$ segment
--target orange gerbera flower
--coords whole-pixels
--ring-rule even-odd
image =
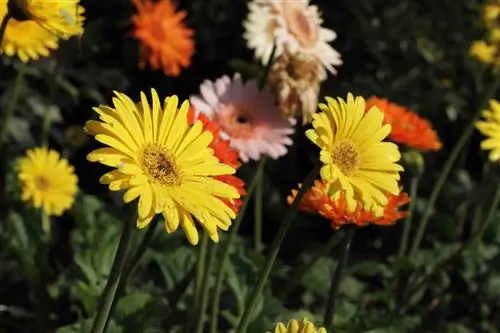
[[[150,0],[132,0],[137,9],[138,14],[133,16],[131,20],[135,26],[134,36],[140,40],[141,44],[140,50],[141,54],[141,58],[140,67],[144,67],[146,60],[148,60],[152,68],[156,70],[163,68],[165,75],[174,76],[178,76],[182,68],[187,68],[190,64],[191,58],[194,52],[193,30],[187,28],[184,24],[184,19],[187,15],[187,11],[182,11],[176,12],[174,5],[171,0],[159,0],[157,3]]]
[[[230,142],[221,138],[220,137],[220,127],[214,122],[207,118],[204,114],[200,113],[196,119],[195,117],[196,113],[194,108],[190,107],[188,114],[188,123],[193,124],[196,120],[200,120],[203,124],[203,129],[209,131],[213,134],[213,139],[209,147],[214,150],[214,155],[218,158],[220,162],[230,166],[235,169],[239,168],[241,164],[238,159],[239,153],[229,146]],[[246,194],[244,187],[245,184],[243,180],[233,175],[223,175],[219,176],[215,176],[214,178],[227,184],[234,187],[238,191],[241,196]],[[242,204],[242,199],[233,199],[232,202],[223,198],[219,198],[237,214]]]
[[[399,219],[403,218],[407,215],[407,211],[400,211],[399,208],[411,201],[406,192],[402,192],[398,196],[388,195],[388,202],[384,209],[384,215],[380,217],[375,218],[372,213],[363,209],[361,203],[358,202],[354,211],[349,211],[344,191],[341,192],[338,200],[333,200],[328,194],[326,183],[318,180],[316,180],[312,188],[307,190],[299,206],[299,210],[310,213],[318,214],[329,220],[333,229],[337,229],[346,224],[355,224],[359,226],[366,226],[370,224],[381,225],[393,225]],[[292,190],[291,195],[286,199],[290,205],[293,202],[299,190]]]
[[[431,123],[425,119],[418,116],[418,115],[407,108],[391,102],[386,99],[382,99],[374,96],[370,98],[366,101],[366,108],[367,112],[373,106],[378,107],[384,114],[384,123],[392,125],[392,130],[388,138],[397,143],[403,144],[420,151],[437,151],[443,146],[436,133],[432,128]]]

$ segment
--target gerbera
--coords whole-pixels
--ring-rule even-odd
[[[277,91],[280,111],[284,116],[295,116],[302,113],[303,124],[311,121],[311,115],[317,110],[318,99],[320,84],[326,77],[325,70],[316,58],[298,53],[294,55],[285,52],[277,58],[273,65],[269,75],[269,84]]]
[[[51,50],[57,49],[59,39],[68,39],[73,36],[79,35],[83,34],[84,8],[79,5],[79,0],[54,1],[36,0],[14,1],[11,0],[7,6],[7,1],[0,2],[0,22],[5,17],[8,11],[12,17],[9,19],[2,42],[0,46],[0,53],[4,53],[9,56],[18,56],[22,62],[27,62],[31,59],[35,60],[49,55]]]
[[[399,219],[403,218],[407,215],[407,211],[399,211],[400,207],[407,204],[410,200],[407,193],[403,192],[398,195],[387,195],[388,202],[384,207],[383,216],[375,217],[372,212],[364,210],[362,204],[358,201],[354,210],[349,210],[344,191],[341,192],[338,199],[334,200],[328,195],[327,184],[323,181],[316,180],[312,188],[306,191],[299,205],[299,209],[306,212],[320,215],[329,220],[333,229],[337,229],[346,224],[355,224],[359,226],[367,226],[368,224],[383,225],[393,225]],[[288,198],[288,203],[291,204],[299,191],[293,189],[291,194]]]
[[[392,125],[392,130],[389,135],[389,139],[397,143],[403,144],[420,151],[436,151],[442,148],[442,144],[432,126],[430,122],[418,116],[417,114],[406,108],[397,104],[390,102],[386,99],[382,99],[377,97],[370,97],[366,103],[366,111],[375,106],[384,113],[384,123]]]
[[[322,327],[317,329],[314,324],[306,319],[304,319],[301,323],[294,319],[291,319],[286,325],[280,321],[275,328],[274,333],[327,333],[326,329]],[[267,332],[270,333],[272,332]]]
[[[142,229],[147,226],[156,214],[163,213],[167,232],[173,232],[181,226],[191,244],[197,244],[199,238],[194,219],[205,229],[213,241],[218,242],[218,228],[227,230],[236,214],[232,209],[222,202],[219,198],[230,200],[239,198],[238,191],[233,187],[212,177],[235,173],[234,168],[219,162],[209,146],[214,136],[208,131],[204,131],[202,122],[197,120],[193,126],[188,124],[189,101],[184,101],[178,110],[178,96],[167,97],[162,106],[156,91],[152,88],[152,104],[148,103],[145,94],[141,92],[141,101],[136,104],[126,95],[116,92],[113,101],[113,107],[101,106],[94,108],[101,121],[87,121],[86,128],[98,141],[110,147],[96,149],[86,157],[90,162],[99,162],[117,169],[101,176],[100,183],[108,184],[111,191],[126,190],[122,199],[127,203],[139,198],[137,226]]]
[[[323,164],[320,173],[322,178],[328,185],[328,194],[335,200],[340,198],[341,190],[345,190],[345,199],[350,210],[354,210],[359,200],[362,204],[364,210],[371,211],[380,217],[383,213],[383,208],[388,202],[386,194],[398,195],[400,190],[398,185],[399,173],[404,169],[397,163],[401,157],[398,147],[392,143],[381,141],[391,133],[391,125],[382,123],[384,115],[378,108],[374,107],[365,113],[365,100],[361,97],[354,98],[349,92],[346,103],[341,97],[336,100],[330,97],[326,98],[327,104],[318,104],[322,112],[313,115],[312,129],[306,131],[306,136],[321,149],[320,159]]]
[[[483,40],[479,40],[474,42],[471,46],[469,50],[470,55],[475,58],[479,61],[485,64],[490,65],[496,62],[498,50],[496,45],[492,44],[489,44]]]
[[[213,139],[209,147],[214,150],[214,155],[218,158],[221,163],[231,166],[236,170],[240,167],[240,163],[238,159],[238,152],[229,146],[229,141],[220,138],[220,127],[214,122],[210,120],[203,114],[196,115],[195,109],[191,107],[188,113],[188,124],[194,124],[196,120],[200,120],[203,125],[203,129],[211,132],[213,136]],[[214,178],[232,186],[237,190],[240,196],[246,194],[244,187],[244,181],[234,175],[222,175],[216,176]],[[231,201],[221,198],[221,200],[233,210],[237,214],[242,204],[242,199],[235,199]]]
[[[323,22],[316,6],[309,4],[309,0],[284,1],[262,0],[255,0],[249,3],[249,14],[244,26],[246,31],[244,35],[249,48],[254,49],[256,57],[263,61],[267,61],[273,48],[274,43],[276,43],[276,56],[281,55],[286,50],[294,54],[299,52],[317,58],[332,74],[337,73],[334,67],[342,64],[339,53],[328,44],[336,38],[335,32],[321,26]]]
[[[197,112],[203,113],[221,127],[220,136],[230,141],[232,147],[238,151],[242,161],[247,162],[251,159],[256,160],[260,159],[261,155],[268,155],[276,160],[287,153],[287,146],[293,144],[289,136],[294,132],[293,126],[296,121],[292,118],[283,118],[280,113],[273,93],[267,89],[259,90],[255,79],[244,83],[239,74],[235,74],[232,81],[228,76],[223,76],[214,82],[207,80],[200,86],[201,96],[191,96],[190,100]]]
[[[21,184],[22,190],[22,200],[29,202],[36,208],[41,208],[48,215],[60,216],[65,211],[72,207],[77,189],[78,179],[74,172],[74,168],[56,151],[43,148],[35,148],[27,151],[26,155],[18,160],[18,178]]]
[[[176,12],[175,6],[171,0],[159,0],[157,3],[150,0],[133,0],[138,12],[131,19],[135,27],[133,34],[141,43],[140,47],[141,59],[140,66],[143,67],[148,60],[153,70],[163,69],[165,75],[174,76],[178,76],[183,68],[189,67],[194,50],[193,30],[186,27],[184,20],[187,14],[186,10]]]
[[[491,150],[489,154],[489,158],[492,162],[496,162],[500,160],[500,102],[494,99],[489,100],[490,109],[482,110],[482,116],[485,120],[477,121],[476,124],[476,128],[484,135],[488,137],[480,143],[483,150]]]

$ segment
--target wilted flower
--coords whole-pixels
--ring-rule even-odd
[[[304,318],[300,324],[297,320],[293,319],[286,324],[279,322],[275,328],[274,333],[327,333],[326,328],[316,328],[313,323]],[[272,332],[267,332],[270,333]]]
[[[367,211],[371,211],[377,216],[382,216],[383,208],[388,202],[386,194],[398,195],[400,191],[398,184],[400,177],[399,172],[405,170],[397,163],[401,157],[398,147],[394,143],[381,141],[391,133],[391,125],[383,124],[384,114],[375,106],[365,113],[365,100],[361,97],[354,98],[350,92],[347,97],[347,102],[340,98],[336,100],[329,97],[325,98],[328,104],[319,104],[321,112],[313,115],[312,129],[306,131],[307,137],[321,149],[320,159],[323,164],[320,173],[322,178],[327,184],[328,192],[334,201],[339,199],[341,192],[345,190],[345,197],[349,210],[353,211],[356,207],[358,201],[362,203],[362,208]]]
[[[311,122],[312,114],[317,110],[318,99],[320,84],[326,77],[325,70],[316,58],[299,53],[293,55],[285,51],[282,55],[275,60],[269,75],[269,84],[277,91],[279,106],[282,114],[286,116],[296,116],[301,114],[303,123]]]
[[[368,99],[366,103],[366,111],[375,106],[384,113],[384,123],[392,125],[392,130],[389,135],[389,139],[397,143],[406,145],[414,149],[421,151],[436,151],[442,148],[442,144],[433,128],[431,123],[427,120],[420,117],[417,114],[406,108],[397,104],[390,102],[386,99],[379,98],[374,96]]]
[[[4,53],[8,56],[18,56],[22,62],[28,62],[30,59],[35,60],[49,55],[51,51],[57,49],[59,40],[61,39],[66,40],[73,36],[79,35],[83,34],[84,8],[79,5],[79,0],[52,1],[40,0],[11,0],[0,2],[0,22],[4,19],[8,11],[11,16],[7,24],[4,36],[0,46],[0,53]]]
[[[137,227],[141,228],[146,227],[156,214],[162,213],[167,232],[173,232],[181,226],[190,242],[194,245],[198,243],[199,237],[194,218],[205,229],[212,240],[218,242],[218,229],[227,230],[236,215],[233,210],[219,199],[226,199],[230,201],[239,197],[239,193],[234,187],[213,178],[214,176],[229,175],[235,172],[234,168],[220,162],[210,147],[213,140],[212,133],[203,130],[203,123],[197,120],[193,126],[188,123],[189,102],[185,100],[178,110],[178,96],[172,96],[165,99],[162,105],[156,91],[152,88],[152,104],[148,102],[144,93],[141,93],[141,101],[136,104],[126,95],[115,91],[114,107],[100,106],[93,109],[99,114],[100,121],[87,121],[86,128],[97,140],[110,147],[96,149],[87,156],[88,161],[98,162],[116,169],[101,176],[100,182],[108,185],[111,191],[126,190],[123,199],[127,203],[139,198]]]
[[[65,211],[72,207],[77,189],[78,179],[74,172],[74,168],[56,151],[43,148],[35,148],[31,150],[28,150],[26,156],[19,159],[18,164],[18,178],[21,184],[22,190],[22,200],[31,202],[34,207],[41,208],[48,215],[53,215],[60,216]]]
[[[340,54],[328,44],[336,38],[335,32],[321,26],[323,22],[317,7],[309,4],[309,0],[282,1],[268,0],[253,0],[249,5],[249,13],[244,26],[246,30],[244,36],[247,41],[248,47],[255,50],[255,56],[263,62],[268,59],[276,42],[276,55],[280,56],[286,49],[292,54],[299,53],[314,57],[326,68],[332,73],[337,73],[334,67],[342,64]]]
[[[383,216],[374,216],[372,212],[364,210],[361,202],[357,202],[354,209],[350,211],[346,200],[345,191],[341,191],[337,199],[333,199],[329,196],[326,182],[322,181],[316,180],[313,187],[306,191],[299,205],[299,209],[306,212],[320,215],[329,220],[333,229],[337,229],[346,224],[355,224],[359,226],[366,226],[370,224],[379,225],[393,225],[397,220],[407,216],[407,212],[399,210],[401,206],[406,205],[410,200],[407,193],[403,192],[397,195],[387,195],[387,203],[384,207]],[[288,198],[288,203],[291,204],[297,195],[298,191],[293,189],[291,194]]]
[[[247,162],[251,159],[259,160],[263,154],[276,159],[287,153],[287,146],[291,145],[292,141],[289,137],[294,131],[292,126],[296,121],[292,118],[283,118],[277,107],[274,95],[267,89],[259,90],[255,79],[244,83],[239,74],[235,74],[232,80],[226,75],[213,82],[206,79],[200,87],[201,96],[191,96],[190,100],[196,111],[204,114],[221,128],[221,137],[230,141],[232,147],[239,151],[240,157],[243,162]]]
[[[490,150],[489,157],[490,161],[494,162],[498,162],[500,159],[500,102],[492,98],[489,103],[490,105],[490,109],[484,110],[482,112],[482,116],[485,120],[477,121],[476,124],[476,128],[484,135],[488,137],[481,142],[481,148],[485,150]]]
[[[194,50],[193,30],[186,27],[184,22],[187,12],[183,11],[176,12],[175,7],[172,0],[159,0],[157,3],[150,0],[133,0],[139,14],[132,16],[132,21],[135,26],[134,35],[140,42],[141,61],[139,66],[143,67],[147,60],[153,70],[163,69],[165,75],[174,76],[178,76],[183,68],[189,67]]]

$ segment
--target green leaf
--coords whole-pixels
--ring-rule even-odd
[[[128,316],[131,316],[141,310],[150,302],[152,298],[151,294],[143,292],[137,292],[127,295],[120,299],[116,309],[116,317],[120,320],[122,320]]]

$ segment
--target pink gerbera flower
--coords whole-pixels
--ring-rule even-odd
[[[230,140],[231,146],[238,150],[242,161],[247,163],[250,159],[259,160],[262,155],[267,155],[274,159],[281,157],[287,153],[287,146],[293,143],[289,136],[294,133],[293,126],[296,122],[294,118],[284,118],[279,111],[274,94],[269,90],[265,89],[259,91],[256,80],[251,80],[245,83],[239,74],[235,74],[232,81],[229,76],[224,76],[213,82],[206,79],[200,87],[201,96],[191,96],[190,101],[197,111],[205,114],[222,128],[220,134],[223,139]]]

